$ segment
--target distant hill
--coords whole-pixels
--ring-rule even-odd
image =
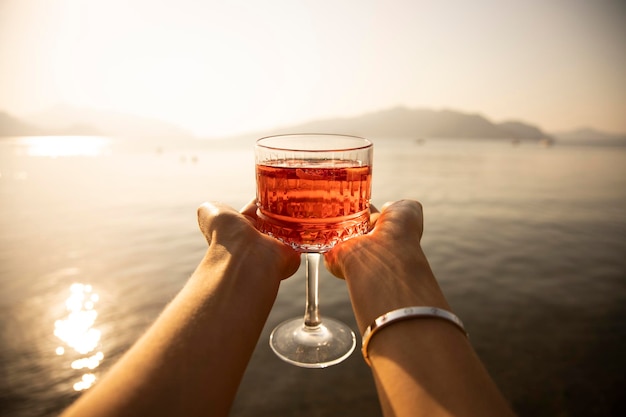
[[[106,110],[79,108],[63,105],[57,105],[45,111],[28,117],[25,121],[53,132],[64,131],[72,131],[84,134],[99,134],[113,136],[123,136],[135,138],[188,138],[193,137],[190,133],[179,127],[168,123],[153,119]]]
[[[560,143],[568,144],[591,145],[618,146],[626,146],[626,134],[612,134],[600,131],[590,128],[581,128],[576,130],[554,133],[556,140]]]
[[[17,136],[34,135],[38,135],[42,133],[41,129],[37,127],[24,122],[4,112],[0,112],[0,136]]]
[[[45,111],[22,120],[0,111],[0,136],[64,135],[100,135],[124,137],[135,139],[175,139],[179,141],[189,139],[195,139],[193,135],[181,128],[161,121],[116,112],[90,109],[82,109],[65,106],[55,106]]]
[[[451,138],[484,139],[499,139],[521,141],[535,141],[579,144],[626,145],[626,135],[614,135],[587,128],[574,131],[549,134],[537,126],[519,121],[509,121],[494,123],[482,115],[449,110],[415,109],[396,107],[352,117],[324,119],[226,138],[222,140],[208,140],[200,142],[218,147],[224,144],[247,143],[253,138],[277,134],[305,132],[338,133],[357,135],[375,139],[388,138],[408,139]],[[187,143],[198,142],[193,135],[181,128],[161,121],[110,111],[74,108],[67,106],[57,106],[23,120],[0,111],[0,136],[55,135],[101,135],[126,137],[136,140],[147,139],[153,143],[155,139],[166,142]]]
[[[510,137],[514,139],[523,139],[548,140],[552,139],[552,135],[548,135],[539,128],[535,126],[527,124],[517,121],[510,121],[506,122],[500,123],[497,126],[504,131],[510,133]]]
[[[410,109],[405,107],[398,107],[390,109],[366,114],[350,118],[336,118],[319,120],[291,126],[275,129],[266,134],[278,134],[298,132],[328,132],[357,135],[375,138],[407,138],[411,139],[430,138],[483,138],[534,140],[551,139],[551,136],[545,133],[538,127],[520,122],[513,121],[496,124],[478,114],[470,114],[449,110]]]

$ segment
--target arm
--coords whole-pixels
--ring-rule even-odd
[[[377,389],[385,416],[509,416],[512,412],[477,356],[465,335],[452,324],[440,319],[417,318],[393,323],[373,336],[368,350]],[[325,255],[325,260],[329,270],[339,277],[346,279],[358,326],[361,332],[379,316],[394,309],[411,306],[431,306],[451,310],[436,280],[420,245],[423,228],[422,207],[415,201],[400,201],[383,207],[382,213],[372,214],[373,230],[367,235],[344,242]]]
[[[248,362],[276,297],[280,281],[296,272],[300,262],[299,255],[286,246],[254,229],[255,206],[251,204],[245,208],[242,215],[234,210],[220,205],[205,204],[198,209],[199,225],[209,244],[206,255],[184,287],[145,334],[92,390],[80,398],[63,416],[166,416],[227,415]]]

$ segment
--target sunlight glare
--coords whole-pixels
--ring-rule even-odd
[[[103,137],[91,136],[35,136],[33,137],[26,137],[21,139],[19,143],[26,147],[26,154],[30,156],[58,158],[56,157],[88,156],[95,157],[108,153],[109,140]]]
[[[100,362],[105,358],[103,353],[99,351],[96,354],[89,357],[78,359],[71,363],[71,367],[74,369],[82,369],[87,368],[92,370],[99,366]]]
[[[73,385],[74,390],[77,391],[82,391],[88,389],[94,384],[96,380],[96,376],[94,374],[88,373],[82,376],[81,380]]]
[[[55,322],[54,335],[80,355],[86,355],[94,351],[100,345],[101,332],[93,327],[98,315],[94,305],[99,299],[98,293],[93,292],[93,288],[90,284],[75,283],[70,286],[70,295],[65,301],[65,307],[68,312],[67,318]],[[86,369],[93,370],[98,367],[104,358],[104,352],[99,351],[89,356],[84,356],[71,362],[71,368],[77,370]],[[83,375],[81,380],[73,385],[74,390],[79,391],[85,390],[91,387],[97,378],[94,374],[89,373]],[[58,346],[55,351],[58,356],[64,355],[66,351],[63,346]]]
[[[101,334],[100,331],[92,327],[97,317],[97,312],[94,308],[93,301],[86,296],[92,291],[91,286],[75,283],[70,288],[71,294],[65,302],[66,308],[69,312],[67,318],[63,320],[56,320],[54,334],[77,352],[81,354],[86,354],[94,350],[99,343]]]

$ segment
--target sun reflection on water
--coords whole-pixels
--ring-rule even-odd
[[[75,283],[70,286],[70,295],[64,303],[69,315],[64,319],[55,321],[54,335],[64,342],[66,346],[57,346],[55,353],[60,356],[66,354],[66,348],[71,348],[82,357],[71,362],[71,368],[77,370],[87,369],[92,371],[99,366],[104,357],[103,352],[95,350],[100,346],[101,332],[93,327],[98,315],[94,305],[99,301],[99,295],[93,291],[93,287],[89,284]],[[96,376],[89,372],[82,375],[81,380],[73,385],[74,390],[81,391],[89,388],[96,382]]]

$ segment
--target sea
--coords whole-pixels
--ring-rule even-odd
[[[369,138],[374,142],[373,203],[378,208],[388,201],[411,198],[423,203],[425,219],[423,248],[453,309],[466,325],[473,347],[519,416],[620,416],[622,399],[626,385],[626,147],[499,140]],[[95,385],[152,322],[185,283],[207,248],[197,226],[196,208],[209,199],[241,208],[255,196],[253,138],[244,143],[157,143],[126,138],[57,136],[4,138],[0,140],[0,415],[15,417],[54,416]],[[324,369],[303,369],[280,361],[267,345],[270,332],[278,323],[304,313],[304,273],[303,268],[283,283],[243,379],[230,416],[382,416],[374,384],[358,349],[343,363]],[[320,280],[320,315],[343,320],[357,330],[345,284],[323,270]]]

